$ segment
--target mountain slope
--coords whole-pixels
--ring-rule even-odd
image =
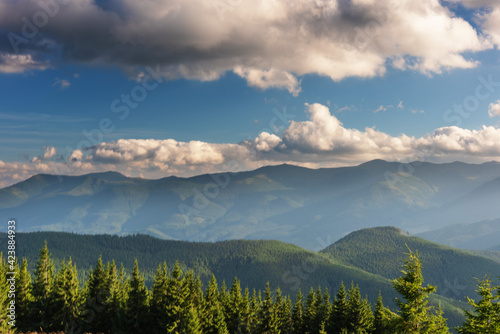
[[[336,168],[309,169],[290,165],[270,166],[246,172],[204,175],[188,178],[169,177],[157,180],[128,178],[118,173],[101,173],[78,176],[37,175],[23,182],[0,190],[0,216],[4,219],[17,218],[19,231],[59,231],[83,233],[128,235],[136,233],[147,234],[165,239],[197,241],[216,241],[232,239],[273,239],[293,243],[311,250],[317,250],[357,229],[378,226],[391,225],[415,232],[431,231],[451,223],[479,221],[478,217],[500,218],[500,207],[494,203],[500,191],[500,163],[490,163],[475,165],[461,163],[437,164],[417,162],[405,164],[375,160],[357,166]],[[467,204],[477,197],[488,210],[473,210]],[[0,231],[6,231],[3,224]]]
[[[283,291],[294,296],[299,287],[306,294],[311,287],[327,287],[333,291],[337,289],[342,281],[347,283],[353,281],[359,284],[363,291],[370,296],[371,300],[375,302],[379,289],[389,296],[394,295],[389,281],[379,276],[365,272],[357,268],[336,263],[325,255],[308,251],[297,246],[277,241],[265,240],[236,240],[213,243],[209,243],[163,240],[144,235],[127,236],[123,237],[107,235],[84,235],[56,232],[34,232],[32,233],[19,233],[16,237],[18,258],[27,257],[30,269],[34,270],[39,253],[45,240],[55,262],[60,264],[63,259],[71,257],[81,273],[88,272],[89,268],[94,266],[100,255],[105,263],[114,260],[118,265],[123,264],[129,274],[132,269],[136,258],[144,275],[149,286],[158,265],[166,261],[170,269],[177,260],[185,268],[193,269],[206,284],[211,274],[215,274],[219,281],[225,280],[228,286],[236,276],[241,280],[242,286],[262,290],[268,280],[275,287],[280,286]],[[0,243],[7,243],[6,234],[0,234]]]
[[[334,261],[357,267],[363,270],[391,279],[400,276],[401,263],[409,249],[420,254],[423,267],[423,274],[427,284],[436,285],[440,295],[464,301],[466,296],[475,296],[476,284],[476,278],[482,278],[486,276],[496,277],[500,276],[500,263],[488,259],[481,256],[435,243],[416,237],[405,235],[399,229],[392,227],[378,227],[380,228],[364,229],[352,233],[323,250],[321,252],[330,255]]]
[[[465,249],[469,249],[484,250],[489,249],[494,250],[493,248],[498,245],[500,238],[500,219],[492,219],[470,224],[453,224],[435,231],[418,234],[417,236],[421,237],[427,240],[438,242],[453,247]]]

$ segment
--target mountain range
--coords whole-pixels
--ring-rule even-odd
[[[39,174],[19,183],[0,190],[0,217],[17,219],[18,231],[56,231],[93,234],[112,234],[123,235],[141,233],[165,239],[196,241],[216,241],[234,239],[273,239],[295,244],[310,250],[319,250],[353,231],[363,228],[391,225],[413,233],[419,233],[434,241],[461,246],[448,240],[450,232],[439,233],[434,231],[444,228],[457,224],[468,224],[500,218],[500,208],[497,204],[500,193],[500,163],[467,164],[460,162],[437,164],[422,162],[402,163],[376,160],[352,167],[311,169],[289,165],[269,166],[246,172],[210,174],[187,178],[173,176],[155,180],[128,177],[115,172],[97,173],[79,176]],[[490,235],[478,235],[473,243],[463,243],[470,247],[481,249],[500,246],[485,241]]]

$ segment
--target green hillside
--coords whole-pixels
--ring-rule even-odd
[[[177,260],[183,269],[193,269],[205,284],[213,272],[219,281],[225,280],[229,285],[235,277],[239,278],[243,287],[262,289],[268,280],[275,287],[279,286],[287,294],[295,295],[298,288],[306,292],[312,287],[322,286],[336,292],[342,281],[349,285],[351,281],[356,282],[372,302],[376,300],[379,290],[391,300],[395,296],[389,281],[381,277],[344,264],[336,263],[326,255],[308,251],[297,246],[277,241],[261,240],[236,240],[213,243],[190,242],[163,240],[144,235],[129,236],[91,235],[84,235],[56,232],[19,233],[16,240],[18,247],[17,254],[18,258],[27,257],[30,270],[33,269],[45,240],[56,264],[61,263],[63,258],[71,258],[83,275],[94,265],[101,254],[104,263],[115,261],[119,267],[122,262],[128,274],[132,270],[136,257],[146,278],[146,284],[151,285],[157,266],[165,261],[170,269]],[[6,244],[6,234],[1,234],[0,244]]]
[[[475,296],[476,284],[476,279],[491,275],[492,278],[500,276],[500,263],[494,261],[479,255],[445,246],[416,237],[403,234],[401,230],[393,227],[381,227],[379,228],[365,229],[354,232],[320,252],[330,255],[334,261],[354,266],[369,272],[391,279],[400,275],[401,264],[409,248],[413,251],[419,253],[423,266],[423,273],[427,283],[438,286],[437,294],[465,302],[465,296]]]

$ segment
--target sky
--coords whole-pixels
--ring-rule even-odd
[[[406,162],[416,161],[481,163],[500,159],[500,0],[211,0],[0,0],[0,188],[12,185],[39,173],[74,175],[113,170],[129,176],[151,178],[254,169],[262,166],[288,163],[312,168],[356,165],[373,159]]]

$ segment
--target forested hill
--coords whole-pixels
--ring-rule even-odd
[[[352,233],[323,250],[321,252],[329,255],[336,261],[388,278],[393,278],[399,275],[402,262],[409,250],[419,253],[423,268],[423,272],[426,282],[438,287],[437,293],[455,299],[465,301],[465,296],[474,296],[477,282],[475,278],[481,279],[488,275],[494,278],[500,276],[500,263],[494,261],[470,252],[445,246],[416,237],[406,235],[399,229],[392,227],[379,227],[381,228],[364,229]]]
[[[261,240],[236,240],[213,243],[189,242],[164,240],[144,235],[127,236],[123,237],[106,235],[84,235],[56,232],[19,233],[16,238],[18,258],[27,257],[29,264],[29,270],[33,271],[41,249],[46,241],[53,260],[56,264],[61,263],[62,259],[71,257],[82,277],[101,255],[104,263],[114,260],[119,268],[122,262],[127,273],[131,272],[136,258],[142,273],[146,275],[146,284],[151,286],[154,274],[159,264],[165,261],[170,269],[177,260],[183,269],[193,269],[196,275],[200,276],[205,285],[213,272],[221,283],[224,279],[228,285],[238,276],[243,287],[262,289],[268,280],[273,287],[279,286],[285,294],[295,295],[298,288],[308,292],[310,288],[319,286],[335,291],[339,288],[342,281],[349,285],[352,280],[365,292],[373,303],[377,299],[379,290],[386,296],[389,306],[395,295],[389,281],[377,275],[367,273],[354,267],[336,263],[326,255],[308,251],[297,246],[277,241]],[[5,233],[0,236],[0,244],[7,244]]]

